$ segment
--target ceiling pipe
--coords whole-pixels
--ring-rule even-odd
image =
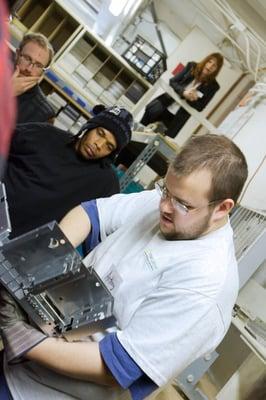
[[[158,27],[158,21],[159,23],[157,16],[156,10],[154,4],[154,2],[153,1],[150,5],[150,8],[153,20],[155,24],[155,29],[160,43],[163,54],[166,56],[167,59],[168,56],[164,43],[160,29]]]

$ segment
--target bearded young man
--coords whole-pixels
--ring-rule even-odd
[[[170,166],[163,182],[159,183],[156,190],[127,195],[120,194],[104,199],[87,202],[73,209],[61,222],[61,228],[75,247],[86,238],[88,243],[97,236],[100,243],[83,259],[86,266],[93,266],[114,297],[114,312],[118,325],[117,332],[109,333],[99,342],[89,342],[69,343],[60,338],[48,338],[25,322],[18,312],[8,310],[2,292],[1,323],[7,358],[10,363],[18,361],[22,355],[28,362],[15,365],[6,365],[5,374],[13,399],[74,399],[117,399],[127,388],[134,400],[143,399],[159,386],[163,386],[180,373],[195,360],[216,348],[228,330],[231,320],[231,312],[238,293],[238,271],[234,252],[233,235],[228,216],[239,196],[247,177],[247,164],[244,156],[238,147],[226,137],[207,134],[192,138],[184,147]],[[23,347],[16,349],[16,343],[12,340],[19,334]]]

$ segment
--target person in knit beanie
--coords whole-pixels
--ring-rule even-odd
[[[18,236],[53,220],[59,221],[70,209],[84,201],[101,197],[107,197],[119,192],[119,180],[112,163],[124,146],[128,144],[131,138],[132,115],[125,109],[115,106],[107,108],[99,105],[93,110],[96,115],[87,122],[76,136],[47,123],[36,123],[20,124],[16,128],[12,142],[4,181],[6,188],[12,231],[10,238]]]
[[[125,109],[118,106],[115,106],[107,108],[102,105],[97,105],[92,110],[95,116],[88,121],[80,130],[76,137],[78,145],[76,146],[81,148],[86,141],[88,136],[90,136],[92,130],[98,127],[101,127],[110,132],[114,137],[116,143],[116,147],[108,156],[109,159],[113,161],[124,147],[130,142],[132,133],[131,131],[133,124],[133,118],[130,112]]]

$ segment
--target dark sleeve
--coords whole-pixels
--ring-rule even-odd
[[[58,145],[69,142],[72,138],[72,135],[46,122],[31,122],[25,123],[17,124],[12,139],[10,147],[9,156],[9,160],[23,155],[34,155],[36,158],[43,154],[47,151],[47,156],[49,159],[49,152],[51,147],[54,143]],[[29,165],[31,165],[32,160],[24,161]]]
[[[30,128],[31,124],[26,124],[22,123],[24,124],[17,124],[15,130],[13,134],[11,143],[10,148],[10,153],[24,152],[23,151],[24,148],[27,143],[27,140],[28,132],[32,129]]]
[[[26,154],[30,151],[36,151],[36,147],[42,147],[45,136],[48,141],[48,135],[52,135],[58,131],[58,128],[52,126],[48,123],[38,123],[30,122],[28,123],[21,123],[17,124],[12,139],[10,149],[10,154]]]
[[[39,122],[48,122],[48,121],[56,116],[56,114],[53,108],[47,99],[40,87],[39,88],[40,98],[41,100],[39,104],[40,104],[42,110],[41,110],[43,115],[42,115],[40,120]],[[35,121],[38,122],[37,120]]]
[[[120,192],[120,186],[119,179],[118,175],[116,171],[116,167],[112,164],[111,163],[110,170],[111,168],[111,173],[109,174],[113,175],[108,179],[108,189],[106,183],[104,190],[104,194],[101,196],[97,196],[100,197],[109,197]]]
[[[194,108],[198,111],[202,111],[207,105],[214,96],[217,91],[218,91],[220,87],[216,80],[209,83],[210,84],[205,84],[205,87],[201,90],[200,88],[197,90],[202,91],[203,95],[203,97],[202,97],[197,100],[193,102],[187,101],[187,102],[190,106]]]
[[[100,226],[99,217],[96,200],[92,200],[85,202],[81,203],[81,205],[88,215],[90,219],[91,225],[91,231],[89,235],[85,240],[83,248],[84,252],[84,256],[86,255],[100,243]]]
[[[181,72],[176,75],[169,80],[169,84],[175,91],[180,97],[183,97],[184,85],[183,81],[186,74],[187,75],[192,69],[192,67],[196,64],[192,62],[189,62],[184,68]]]
[[[18,96],[17,97],[17,117],[16,119],[17,123],[26,123],[37,122],[35,123],[43,122],[47,122],[56,115],[55,114],[54,110],[39,86],[40,85],[35,85],[33,88]]]

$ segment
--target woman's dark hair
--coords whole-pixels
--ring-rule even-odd
[[[196,64],[192,71],[192,75],[194,76],[197,81],[206,82],[208,82],[214,80],[218,74],[223,64],[224,59],[222,55],[219,53],[211,53],[203,59],[203,60]],[[215,59],[217,63],[217,69],[212,73],[203,78],[201,78],[202,72],[204,67],[207,62],[211,60],[211,59]]]

